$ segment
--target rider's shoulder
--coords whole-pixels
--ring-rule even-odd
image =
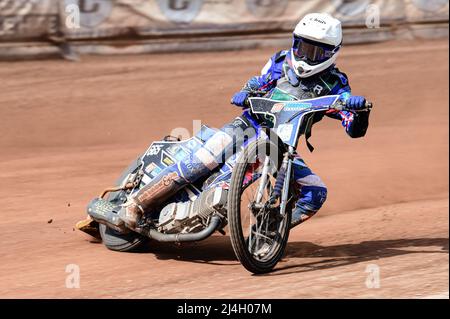
[[[345,86],[349,84],[348,76],[344,73],[340,71],[337,67],[333,67],[330,71],[330,74],[334,76],[338,79],[339,79],[340,83]]]
[[[272,56],[271,61],[272,59],[275,63],[279,63],[284,61],[289,51],[290,50],[282,50],[277,52]]]
[[[273,55],[271,57],[261,71],[261,74],[264,75],[269,73],[271,74],[276,73],[278,74],[282,72],[282,66],[286,58],[288,51],[286,50],[282,50],[277,52]]]

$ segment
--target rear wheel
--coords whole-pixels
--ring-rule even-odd
[[[276,179],[276,175],[282,162],[282,155],[277,146],[268,140],[260,139],[248,145],[241,156],[233,170],[228,201],[228,218],[231,240],[234,252],[239,260],[246,269],[253,273],[266,273],[272,270],[282,257],[284,253],[289,234],[291,201],[289,201],[284,216],[280,212],[280,199],[272,203],[269,199],[272,194]]]
[[[120,233],[100,223],[99,230],[104,245],[109,249],[114,251],[129,252],[137,250],[145,244],[148,240],[147,238],[134,232],[132,232],[125,234]],[[128,168],[123,173],[116,183],[116,185],[121,185],[123,182],[130,174],[135,173],[139,170],[141,163],[141,159],[138,158],[130,164]],[[114,204],[122,204],[126,198],[126,191],[120,191],[109,193],[105,199]]]

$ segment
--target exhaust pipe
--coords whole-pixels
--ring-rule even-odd
[[[210,236],[222,223],[222,219],[218,215],[213,215],[208,226],[200,232],[187,234],[165,234],[153,229],[133,229],[134,231],[151,239],[161,242],[189,242],[200,241]],[[126,233],[131,231],[126,228],[123,222],[114,211],[119,207],[105,200],[96,197],[88,206],[88,213],[94,220],[111,228],[121,233]]]
[[[222,222],[221,218],[217,215],[213,215],[208,226],[201,231],[196,233],[182,234],[165,234],[158,231],[154,229],[143,230],[138,230],[139,233],[145,236],[155,240],[159,242],[176,242],[174,243],[183,242],[191,242],[200,241],[205,239],[214,233],[221,224]]]

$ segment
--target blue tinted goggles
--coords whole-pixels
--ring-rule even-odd
[[[341,45],[339,45],[336,47],[317,42],[294,35],[293,46],[293,52],[296,59],[306,62],[311,65],[316,65],[324,62],[330,58],[340,49]]]

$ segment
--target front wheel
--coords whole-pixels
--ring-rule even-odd
[[[270,272],[282,258],[288,240],[291,218],[290,212],[292,203],[289,201],[283,216],[280,212],[280,199],[273,203],[268,200],[272,194],[276,179],[276,175],[281,165],[282,155],[279,149],[273,142],[263,139],[259,139],[246,147],[233,170],[228,201],[228,219],[232,246],[237,257],[243,266],[251,272],[257,274]]]

